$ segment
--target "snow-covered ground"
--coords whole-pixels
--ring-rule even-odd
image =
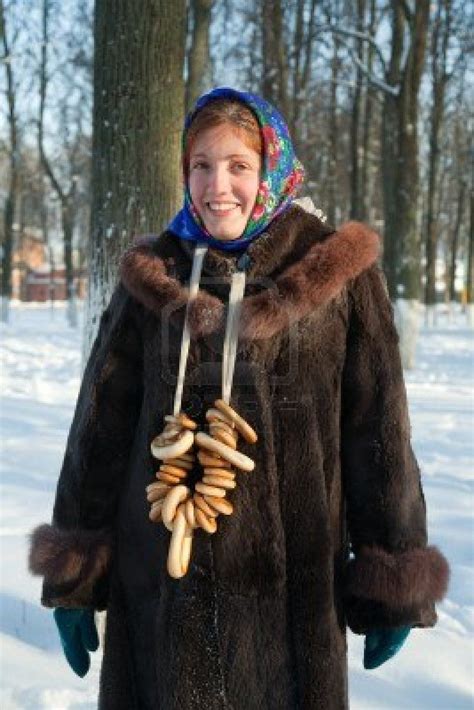
[[[65,324],[65,310],[57,305],[53,319],[49,307],[13,304],[10,325],[1,325],[1,482],[0,673],[1,681],[0,708],[7,709],[89,710],[96,707],[100,652],[94,653],[91,671],[82,681],[72,673],[63,658],[50,611],[39,606],[40,580],[29,575],[26,565],[28,532],[37,524],[49,520],[57,476],[80,379],[80,329],[74,332]],[[440,546],[451,562],[452,576],[448,597],[439,607],[439,625],[430,631],[414,630],[400,654],[376,671],[362,670],[362,638],[349,635],[351,709],[358,710],[444,709],[457,710],[474,708],[473,679],[474,576],[473,571],[473,513],[472,476],[474,457],[474,333],[466,328],[464,317],[458,313],[452,323],[441,317],[437,328],[421,332],[416,369],[407,374],[414,447],[421,465],[429,515],[430,542]]]

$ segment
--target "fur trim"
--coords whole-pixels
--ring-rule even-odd
[[[182,286],[178,280],[168,275],[165,261],[157,256],[153,255],[152,248],[156,242],[156,238],[143,238],[136,241],[135,245],[124,254],[121,261],[121,278],[130,294],[153,312],[159,314],[163,307],[170,304],[177,310],[187,304],[189,297],[188,289]],[[194,307],[189,318],[191,334],[206,335],[218,329],[223,319],[224,307],[221,301],[201,288],[193,302]],[[197,317],[198,323],[194,322]]]
[[[375,601],[393,609],[413,608],[441,600],[446,594],[449,578],[449,566],[446,560],[436,547],[416,548],[399,553],[391,554],[379,547],[365,548],[348,564],[346,582],[346,592],[353,597]]]
[[[32,574],[44,576],[46,596],[42,601],[47,606],[70,606],[93,605],[93,588],[105,575],[109,567],[111,552],[111,543],[110,534],[104,531],[66,530],[43,523],[32,532],[29,559],[29,568]]]
[[[340,293],[347,281],[357,276],[376,261],[380,243],[378,235],[359,222],[349,222],[324,241],[313,246],[302,259],[276,279],[276,289],[267,289],[256,295],[245,299],[242,308],[240,326],[240,331],[242,339],[253,339],[270,338],[285,327],[309,314],[314,309],[331,300]]]
[[[373,264],[378,257],[380,242],[378,235],[360,222],[349,222],[333,233],[323,232],[318,219],[295,208],[296,213],[280,225],[292,232],[288,237],[288,244],[295,243],[295,253],[298,249],[298,237],[306,244],[309,235],[314,234],[311,246],[275,279],[273,286],[245,298],[242,305],[240,328],[240,337],[249,340],[268,338],[307,315],[313,310],[338,295],[347,283]],[[165,256],[156,252],[161,240],[147,238],[141,240],[123,256],[120,276],[128,291],[138,300],[158,315],[166,304],[173,304],[173,310],[184,307],[188,300],[188,292],[178,279],[168,273]],[[189,321],[192,338],[203,337],[223,326],[225,307],[220,299],[201,288],[196,299],[189,305]],[[281,265],[275,255],[285,237],[276,228],[274,236],[270,231],[251,253],[258,261],[251,273],[265,273],[270,265],[276,269]]]

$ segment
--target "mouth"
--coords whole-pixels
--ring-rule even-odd
[[[230,202],[206,202],[206,206],[209,212],[213,215],[219,217],[223,217],[231,215],[236,210],[240,207],[240,203]]]

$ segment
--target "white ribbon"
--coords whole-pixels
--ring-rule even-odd
[[[246,271],[236,271],[232,276],[226,325],[226,329],[223,348],[222,367],[222,399],[229,404],[230,400],[236,360],[238,339],[238,330],[241,307],[246,283]],[[181,410],[184,382],[190,344],[190,333],[188,319],[188,315],[190,304],[195,298],[199,290],[199,286],[202,270],[203,262],[208,249],[207,245],[197,245],[194,252],[192,269],[189,286],[189,299],[187,304],[182,339],[178,376],[174,402],[173,414],[177,416]]]
[[[246,275],[245,271],[236,271],[232,276],[224,343],[223,347],[222,370],[222,399],[229,405],[231,394],[237,351],[239,319],[246,281]]]
[[[189,328],[188,315],[190,304],[195,298],[199,290],[199,285],[202,269],[204,259],[208,249],[207,245],[200,245],[198,244],[195,249],[189,287],[189,298],[186,308],[185,321],[183,329],[178,376],[174,402],[173,415],[177,416],[181,411],[184,382],[190,344],[190,332]]]

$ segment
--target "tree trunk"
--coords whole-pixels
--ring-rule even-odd
[[[49,222],[48,224],[49,212],[46,197],[45,184],[41,173],[40,178],[40,188],[41,192],[40,207],[40,220],[42,237],[47,253],[49,265],[49,298],[50,302],[51,316],[54,317],[55,299],[55,266],[54,251],[52,247],[49,232]]]
[[[439,1],[433,26],[431,49],[432,84],[433,98],[432,102],[430,140],[428,184],[425,249],[426,263],[426,273],[425,302],[428,316],[427,323],[434,322],[434,318],[436,299],[436,266],[438,239],[438,227],[435,206],[438,179],[440,150],[439,143],[440,134],[444,118],[445,90],[448,82],[447,67],[447,53],[451,27],[451,0]],[[444,22],[442,16],[442,9],[443,5],[445,9]],[[431,309],[433,313],[430,318]]]
[[[371,148],[372,148],[373,124],[375,98],[374,97],[374,88],[369,84],[367,84],[365,94],[363,124],[362,152],[360,170],[360,190],[361,196],[360,219],[372,221],[372,215],[373,203],[372,199],[374,182],[373,176]],[[375,0],[371,0],[368,32],[370,36],[375,36],[376,18],[376,4]],[[374,50],[372,44],[370,44],[367,50],[367,68],[370,75],[373,70]]]
[[[419,91],[424,61],[429,12],[429,0],[421,0],[415,4],[414,13],[410,20],[410,45],[403,77],[398,105],[399,131],[399,167],[395,192],[402,249],[402,256],[399,282],[402,288],[403,298],[419,300],[420,294],[420,245],[418,211],[419,187],[418,143],[418,119]]]
[[[397,179],[398,145],[398,97],[387,92],[384,98],[382,121],[382,169],[384,208],[384,241],[383,264],[390,296],[394,302],[397,297],[399,251],[399,233],[397,219],[397,207],[395,197],[395,190]],[[388,84],[394,87],[400,86],[403,48],[404,20],[402,7],[398,2],[392,2],[392,35],[390,63],[386,78]]]
[[[132,3],[127,0],[95,0],[95,39],[92,190],[91,233],[89,264],[89,286],[86,325],[86,350],[91,343],[100,315],[116,283],[119,258],[135,234],[147,232],[160,232],[181,204],[180,138],[184,117],[184,92],[183,69],[185,46],[185,0],[138,0]]]
[[[289,129],[296,147],[296,139],[297,129],[301,113],[301,67],[303,58],[304,16],[305,0],[297,0],[295,11],[295,24],[292,42],[290,52],[293,58],[291,77],[292,84],[291,105],[291,110],[287,118]]]
[[[474,193],[471,189],[470,202],[470,222],[468,244],[467,262],[466,269],[466,297],[468,321],[471,326],[474,326]]]
[[[6,31],[3,0],[0,0],[0,33],[2,37],[4,60],[7,83],[6,89],[8,108],[8,120],[10,144],[9,151],[9,166],[10,170],[8,192],[6,198],[4,212],[4,232],[1,244],[1,309],[0,318],[2,322],[9,322],[9,302],[11,297],[12,287],[11,277],[12,273],[13,231],[14,216],[18,189],[19,172],[18,159],[18,134],[17,125],[15,87],[11,62],[11,56]]]
[[[393,20],[393,37],[391,69],[400,77],[400,90],[397,96],[387,96],[384,120],[384,134],[387,153],[384,157],[385,176],[384,186],[386,253],[387,273],[392,296],[400,300],[398,321],[401,339],[400,346],[404,366],[410,368],[414,366],[418,324],[421,273],[420,266],[421,260],[419,230],[419,215],[418,115],[419,91],[424,61],[429,13],[429,0],[419,0],[411,11],[406,3],[402,3],[398,0],[392,0]],[[403,49],[403,30],[406,21],[409,29],[409,45],[405,54],[405,62],[402,69],[401,64]],[[389,166],[387,160],[393,160],[393,165]]]
[[[68,306],[68,321],[72,328],[77,326],[77,315],[76,290],[74,276],[73,253],[73,233],[74,219],[67,201],[62,206],[61,214],[63,237],[63,248],[66,277],[66,287]]]
[[[72,243],[74,219],[74,207],[76,191],[76,182],[73,175],[69,189],[64,189],[54,171],[45,151],[44,138],[44,118],[46,103],[46,95],[49,78],[47,64],[49,41],[49,14],[51,7],[51,0],[43,0],[42,25],[42,38],[40,72],[40,96],[38,130],[38,145],[41,164],[47,176],[61,203],[61,220],[63,236],[63,245],[66,276],[66,292],[68,305],[67,312],[67,318],[69,325],[73,328],[77,327],[77,318],[72,261]]]
[[[209,42],[209,37],[211,18],[211,12],[214,4],[214,0],[192,0],[191,4],[192,24],[192,40],[187,60],[188,76],[186,86],[186,110],[188,113],[199,96],[211,87],[211,62]]]
[[[362,147],[360,137],[361,128],[362,94],[362,70],[357,66],[356,75],[356,83],[352,105],[351,126],[351,204],[350,215],[352,219],[364,219],[362,194],[361,173],[361,165]],[[357,30],[363,33],[365,21],[365,0],[357,0]],[[364,44],[362,40],[358,38],[357,43],[357,55],[361,63],[363,63]]]
[[[456,219],[453,231],[450,249],[450,255],[448,271],[448,282],[447,286],[448,296],[448,301],[453,304],[456,300],[456,289],[455,285],[456,279],[456,264],[458,251],[459,239],[464,211],[465,196],[466,190],[466,184],[464,180],[461,180],[457,204]]]
[[[287,120],[297,155],[303,155],[305,144],[302,133],[307,133],[307,128],[302,120],[302,111],[304,103],[307,99],[306,94],[311,76],[311,61],[314,38],[314,26],[317,0],[311,0],[307,8],[304,0],[298,0],[296,9],[295,26],[292,45],[289,50],[294,58],[292,68],[292,81],[291,106],[289,106]]]
[[[333,53],[331,61],[331,79],[330,94],[329,117],[329,140],[328,171],[328,193],[327,214],[329,223],[335,226],[337,219],[336,209],[337,203],[337,176],[338,154],[338,128],[337,105],[337,86],[339,70],[338,41],[333,35]]]
[[[262,90],[263,97],[277,107],[285,117],[289,115],[288,96],[288,66],[285,37],[283,30],[283,10],[280,0],[261,0],[262,57],[263,61]]]

